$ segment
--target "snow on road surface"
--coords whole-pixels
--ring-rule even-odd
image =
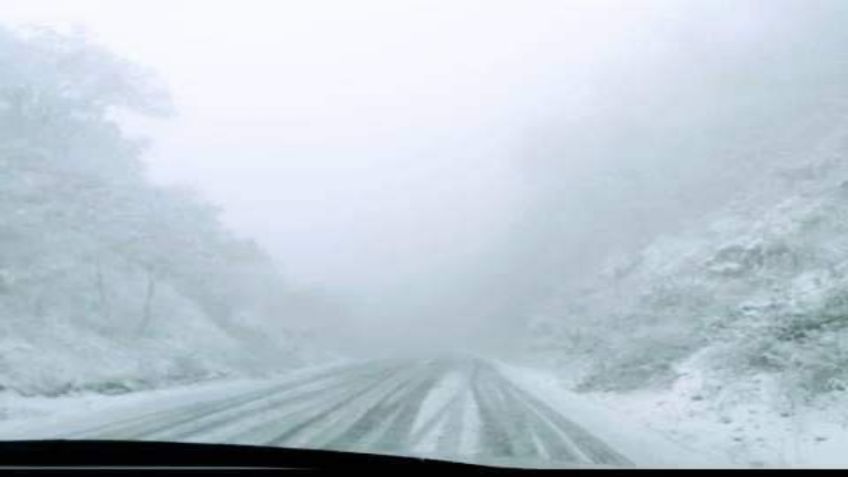
[[[544,375],[480,359],[466,358],[446,358],[426,360],[381,360],[326,367],[270,379],[201,385],[173,392],[150,393],[147,399],[136,397],[125,402],[62,412],[43,418],[12,421],[0,426],[1,439],[36,439],[53,438],[142,440],[221,443],[313,448],[432,457],[485,464],[529,467],[634,466],[663,467],[697,467],[723,465],[665,440],[600,407],[590,405],[556,387]]]

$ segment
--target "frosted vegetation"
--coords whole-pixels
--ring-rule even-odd
[[[679,365],[696,359],[700,368],[732,381],[749,379],[752,374],[771,373],[781,376],[786,390],[811,395],[848,389],[848,300],[846,296],[848,173],[840,162],[826,159],[776,175],[773,179],[784,186],[784,195],[776,204],[755,206],[743,197],[683,233],[657,240],[636,253],[610,260],[594,283],[565,300],[549,304],[550,308],[532,324],[545,341],[538,343],[538,351],[558,350],[562,364],[583,362],[581,388],[627,390],[650,386],[667,386],[680,376]],[[842,130],[831,146],[844,151],[848,138]]]
[[[572,142],[569,150],[590,157],[610,174],[564,179],[549,177],[558,164],[542,151],[538,153],[539,183],[548,188],[546,215],[527,220],[529,230],[547,230],[544,236],[525,235],[537,245],[535,259],[552,270],[537,282],[545,303],[531,312],[528,349],[537,361],[560,371],[578,390],[595,391],[671,390],[682,379],[697,375],[701,388],[693,391],[693,400],[714,397],[724,389],[765,379],[775,383],[779,400],[795,403],[810,402],[848,390],[848,138],[848,93],[843,50],[847,38],[835,26],[846,17],[843,3],[818,3],[793,19],[792,28],[764,37],[755,46],[741,44],[720,61],[709,52],[680,47],[688,54],[672,57],[679,70],[664,76],[666,89],[628,85],[607,101],[613,104],[640,104],[631,111],[617,107],[596,130]],[[557,205],[558,192],[579,189],[584,192],[582,201]],[[697,84],[683,80],[691,73],[700,78]]]
[[[251,241],[235,237],[219,223],[216,209],[186,190],[154,186],[147,180],[141,158],[146,144],[123,133],[114,119],[120,115],[167,115],[171,110],[168,96],[153,75],[88,43],[84,37],[37,31],[18,36],[0,29],[0,291],[0,388],[24,394],[56,395],[78,390],[119,392],[236,373],[265,372],[299,365],[309,350],[309,330],[285,322],[290,310],[310,305],[308,296],[288,289],[273,261]]]

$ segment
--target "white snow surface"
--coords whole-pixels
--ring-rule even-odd
[[[120,395],[105,395],[91,392],[59,397],[25,397],[9,392],[0,393],[0,410],[3,418],[0,422],[0,439],[6,440],[42,438],[51,433],[62,434],[120,419],[127,414],[139,414],[156,411],[178,402],[197,402],[234,395],[272,384],[267,377],[230,378],[184,385],[177,387],[138,391]],[[293,379],[297,377],[335,368],[341,365],[334,363],[285,372],[285,379]]]
[[[768,399],[751,400],[740,390],[728,390],[724,398],[713,400],[699,399],[675,389],[666,391],[648,390],[625,393],[587,393],[583,398],[612,408],[673,441],[733,466],[756,468],[848,468],[848,416],[842,411],[848,404],[845,398],[831,399],[800,406],[792,412],[779,411]],[[753,387],[768,388],[768,377],[760,377],[749,384],[748,390]]]
[[[733,468],[739,466],[718,452],[697,448],[675,439],[671,435],[653,427],[645,420],[635,416],[613,399],[602,399],[607,396],[586,395],[569,391],[555,375],[547,372],[500,363],[499,367],[511,380],[528,390],[574,422],[592,431],[597,436],[635,461],[636,467],[657,468]]]

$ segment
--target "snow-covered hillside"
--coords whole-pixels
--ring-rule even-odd
[[[311,351],[306,329],[294,330],[295,299],[270,257],[250,241],[236,237],[219,222],[216,210],[189,192],[152,185],[145,177],[142,160],[143,144],[124,135],[113,114],[156,114],[169,112],[168,99],[152,76],[91,44],[82,36],[65,36],[45,31],[18,35],[0,29],[0,291],[0,389],[27,395],[57,395],[80,389],[113,393],[229,374],[266,371],[299,365]]]
[[[816,423],[831,420],[834,411],[846,406],[842,393],[848,389],[848,131],[838,123],[818,138],[814,147],[754,177],[749,188],[707,216],[693,219],[680,232],[661,236],[637,253],[617,256],[580,290],[561,291],[536,314],[530,330],[535,358],[558,371],[568,385],[634,413],[690,442],[722,441],[712,447],[733,448],[746,463],[801,463],[805,454],[797,449],[797,441],[814,440],[813,449],[825,444],[829,436],[807,436],[800,432],[797,419],[815,414]]]

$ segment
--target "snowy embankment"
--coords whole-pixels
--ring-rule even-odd
[[[567,390],[553,374],[541,371],[532,371],[525,367],[516,367],[502,363],[498,366],[503,374],[579,425],[591,430],[598,437],[633,459],[637,467],[664,468],[739,467],[720,451],[705,449],[674,437],[663,429],[652,425],[650,421],[632,412],[608,396],[577,393]]]
[[[148,72],[93,43],[86,35],[67,35],[49,31],[19,32],[0,27],[0,192],[0,400],[13,401],[12,394],[46,398],[94,393],[113,394],[175,386],[203,380],[256,375],[301,366],[319,353],[315,329],[336,318],[325,299],[295,288],[281,273],[275,259],[253,241],[228,228],[218,208],[187,188],[155,183],[147,173],[144,143],[116,118],[164,114],[172,108],[163,84]]]
[[[44,434],[71,432],[76,428],[83,428],[121,420],[128,415],[154,413],[171,407],[178,403],[198,403],[242,394],[249,390],[270,386],[279,380],[279,376],[219,379],[165,388],[139,391],[118,395],[108,395],[92,392],[56,397],[46,397],[40,396],[24,397],[14,393],[7,392],[0,394],[0,440],[41,438]],[[289,380],[341,367],[341,362],[287,371],[282,376]]]
[[[706,217],[694,219],[687,229],[658,238],[640,251],[614,259],[579,292],[563,292],[545,305],[533,323],[534,351],[542,365],[555,371],[566,386],[588,399],[601,402],[699,451],[717,453],[738,465],[754,467],[848,467],[848,393],[848,172],[844,152],[848,131],[843,127],[833,134],[826,153],[762,177],[762,184]]]
[[[715,455],[735,465],[758,468],[848,468],[848,417],[843,410],[848,406],[847,397],[831,395],[809,402],[792,405],[779,398],[778,385],[770,375],[760,375],[743,382],[725,386],[716,396],[704,398],[701,378],[694,375],[679,379],[671,389],[630,391],[625,393],[613,392],[587,392],[583,397],[613,409],[679,443],[710,456]]]
[[[781,390],[781,386],[774,376],[763,374],[735,383],[727,383],[696,369],[680,366],[682,375],[671,387],[639,390],[574,392],[569,390],[566,382],[550,373],[534,372],[503,366],[504,371],[512,379],[546,398],[550,404],[628,455],[641,456],[637,463],[642,466],[776,468],[848,468],[848,415],[842,411],[848,407],[846,396],[830,395],[810,401],[793,403]]]

